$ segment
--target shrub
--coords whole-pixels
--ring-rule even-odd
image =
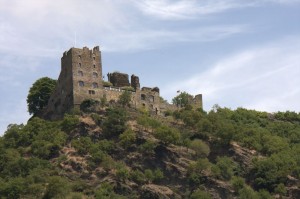
[[[126,131],[119,135],[120,143],[125,149],[129,147],[134,143],[135,143],[136,139],[135,131],[134,133],[131,129],[127,129]]]
[[[65,114],[64,118],[61,124],[61,129],[66,132],[70,132],[79,124],[79,120],[78,116],[73,115]]]
[[[164,144],[168,145],[169,144],[178,144],[180,140],[181,137],[179,131],[176,129],[171,128],[166,126],[162,126],[157,129],[156,130],[155,134],[154,134],[157,139],[161,140]]]
[[[196,153],[198,157],[207,157],[209,155],[210,151],[210,149],[208,145],[201,140],[197,139],[196,139],[192,141],[191,140],[190,147],[190,148],[194,150]]]
[[[103,132],[105,136],[110,137],[115,136],[119,136],[126,128],[125,124],[127,120],[127,118],[125,110],[120,108],[114,108],[112,109],[108,109],[107,116],[103,123]]]
[[[123,107],[128,106],[129,106],[131,99],[131,93],[129,91],[125,90],[119,97],[118,103],[120,103]]]
[[[133,170],[135,171],[131,171],[130,174],[130,179],[131,179],[136,182],[140,184],[143,183],[145,183],[146,179],[146,178],[143,172],[142,172],[138,170]]]
[[[69,182],[65,179],[59,176],[53,176],[48,178],[48,184],[44,198],[64,198],[70,193],[70,189]]]
[[[139,146],[139,150],[144,154],[147,154],[152,155],[156,152],[154,151],[158,144],[157,143],[150,140],[145,140],[147,141]]]
[[[80,110],[84,112],[91,112],[96,111],[96,107],[101,103],[99,101],[91,99],[87,99],[83,101],[80,105]]]
[[[110,87],[114,85],[112,83],[107,81],[104,81],[102,82],[104,87]]]
[[[192,193],[190,197],[190,199],[211,199],[211,196],[209,195],[210,194],[200,189],[198,189]]]

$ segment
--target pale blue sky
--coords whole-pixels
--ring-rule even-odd
[[[26,123],[28,117],[26,99],[30,86],[39,78],[46,76],[53,78],[58,78],[62,53],[75,45],[75,32],[77,36],[76,47],[86,46],[90,48],[99,45],[102,51],[104,73],[118,71],[138,75],[142,86],[159,86],[162,96],[170,101],[176,94],[176,90],[187,91],[192,94],[203,93],[204,109],[209,111],[214,104],[231,108],[241,107],[272,112],[289,110],[300,112],[300,0],[158,0],[8,0],[0,0],[0,68],[2,72],[0,76],[0,135],[4,132],[9,123]]]

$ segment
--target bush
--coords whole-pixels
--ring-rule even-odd
[[[53,176],[48,178],[48,184],[44,198],[48,199],[53,198],[64,198],[70,193],[70,189],[69,182],[65,179],[59,176]]]
[[[211,198],[210,194],[200,189],[198,189],[192,193],[190,197],[190,199],[211,199]]]
[[[180,142],[181,138],[181,136],[178,130],[176,129],[171,128],[167,126],[162,126],[157,129],[156,130],[155,134],[154,134],[157,139],[161,140],[164,144],[168,145],[169,144],[178,144]]]
[[[66,132],[70,132],[79,124],[79,120],[78,116],[73,115],[65,114],[64,118],[61,124],[61,129]]]
[[[139,146],[139,150],[144,154],[147,154],[152,155],[156,152],[154,151],[155,149],[158,145],[157,143],[150,140],[145,140],[147,141]]]
[[[91,99],[87,99],[83,101],[80,105],[80,110],[84,112],[92,112],[96,111],[96,107],[101,103],[99,101]]]
[[[131,171],[130,174],[130,179],[131,179],[137,183],[141,184],[145,183],[146,179],[146,178],[143,172],[142,172],[138,170],[133,170],[135,171]]]
[[[81,137],[77,139],[73,139],[71,143],[72,147],[74,147],[77,151],[78,153],[83,155],[89,153],[93,144],[90,138],[88,137]]]
[[[123,107],[128,106],[130,105],[131,97],[131,93],[129,91],[125,90],[119,97],[118,103],[120,103]]]
[[[127,129],[125,132],[119,135],[120,143],[125,149],[129,147],[133,144],[134,144],[136,140],[136,136],[135,131],[134,133],[131,129]]]
[[[190,148],[194,150],[196,152],[197,156],[198,157],[199,157],[203,158],[208,156],[210,152],[210,149],[208,145],[201,140],[197,139],[196,139],[192,141],[191,140],[190,147]]]
[[[104,81],[102,82],[104,87],[110,87],[114,85],[112,83],[107,81]]]
[[[107,116],[103,123],[103,132],[105,136],[109,137],[118,136],[123,132],[125,131],[126,127],[125,122],[126,124],[127,118],[126,113],[124,109],[118,108],[114,108],[112,109],[108,109]]]
[[[214,166],[212,170],[215,176],[221,179],[226,180],[230,180],[233,175],[234,175],[234,171],[236,168],[236,164],[229,158],[225,156],[223,157],[219,157],[217,158],[217,162],[215,166]]]

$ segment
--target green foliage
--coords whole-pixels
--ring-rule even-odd
[[[122,196],[115,193],[113,189],[113,186],[107,183],[102,183],[100,187],[95,193],[95,198],[98,199],[124,199],[126,198]]]
[[[153,171],[149,169],[146,169],[144,173],[144,174],[146,181],[151,182],[157,182],[164,178],[164,176],[163,172],[159,169],[157,169]]]
[[[259,196],[254,190],[247,186],[245,186],[245,187],[240,190],[239,189],[238,195],[239,193],[239,199],[259,199]]]
[[[125,165],[121,164],[117,166],[117,169],[116,174],[117,178],[121,181],[124,181],[129,178],[129,171],[126,167]]]
[[[56,199],[63,198],[61,199],[66,198],[66,197],[70,192],[70,187],[68,182],[66,179],[59,176],[53,176],[48,178],[48,183],[45,195],[43,198],[47,199],[54,198],[58,198]]]
[[[238,192],[245,187],[245,182],[244,178],[237,176],[233,176],[231,180],[231,183],[235,191]]]
[[[48,103],[48,101],[55,88],[57,81],[47,77],[43,77],[43,78],[38,79],[32,86],[29,91],[27,98],[28,109],[29,113],[34,115],[36,114],[45,107]]]
[[[104,87],[110,87],[114,85],[110,82],[106,81],[102,81]]]
[[[225,157],[219,157],[217,158],[217,162],[215,166],[213,166],[212,170],[215,176],[221,179],[226,180],[230,180],[231,178],[234,174],[234,170],[235,170],[237,166],[229,157],[223,156]]]
[[[74,115],[65,114],[64,117],[64,118],[61,124],[61,129],[66,132],[70,132],[79,124],[79,120],[78,116]]]
[[[100,104],[103,108],[104,107],[107,105],[107,98],[105,93],[101,99],[100,97]]]
[[[168,145],[169,144],[178,144],[180,141],[181,137],[180,133],[177,129],[171,128],[167,126],[164,125],[158,128],[157,127],[155,134],[154,134],[157,139],[161,140],[164,144]]]
[[[133,92],[136,90],[134,88],[130,86],[125,86],[127,87],[122,87],[122,90]]]
[[[103,123],[103,132],[107,137],[118,136],[126,130],[126,126],[125,124],[127,120],[127,116],[125,110],[120,108],[112,108],[107,110],[107,116]]]
[[[274,193],[277,193],[282,196],[284,196],[288,193],[287,192],[286,188],[283,183],[281,183],[277,185],[274,191],[276,192]]]
[[[197,156],[198,157],[199,157],[203,158],[208,156],[210,152],[210,148],[209,147],[206,143],[201,140],[197,139],[194,140],[190,142],[192,143],[189,144],[190,148],[194,150],[196,152]]]
[[[210,194],[200,189],[195,190],[192,194],[191,193],[190,199],[211,199],[211,198]]]
[[[154,151],[155,149],[158,145],[159,144],[155,142],[150,140],[146,140],[146,142],[145,142],[138,147],[140,152],[144,153],[142,154],[150,155],[154,155],[155,151]]]
[[[127,129],[126,131],[119,135],[120,142],[121,146],[125,148],[125,149],[129,147],[133,144],[134,144],[136,140],[136,136],[135,132],[130,129]]]
[[[207,158],[203,158],[205,159],[199,159],[195,162],[190,164],[189,166],[188,173],[188,179],[191,185],[196,186],[197,186],[203,183],[204,181],[204,173],[205,171],[209,171],[211,168],[211,163],[209,162]]]
[[[93,113],[90,115],[93,120],[97,125],[101,125],[103,118],[99,115],[95,113]]]
[[[142,184],[146,182],[146,178],[143,172],[142,172],[138,170],[134,170],[130,172],[130,179],[131,179],[137,183],[140,184]]]
[[[179,107],[184,107],[188,105],[191,97],[192,97],[191,95],[186,92],[183,92],[181,93],[172,99],[173,104]]]
[[[131,93],[129,91],[125,90],[119,97],[118,103],[120,103],[123,107],[128,106],[130,105],[131,97]]]
[[[93,144],[90,138],[88,137],[81,137],[77,139],[73,139],[72,142],[72,146],[76,149],[78,153],[83,155],[88,153],[90,150]]]
[[[87,99],[83,101],[80,105],[80,110],[84,112],[88,112],[87,113],[96,111],[96,107],[99,106],[100,102],[96,100],[92,99]]]

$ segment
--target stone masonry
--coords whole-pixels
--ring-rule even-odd
[[[72,48],[64,53],[61,59],[61,70],[55,90],[49,99],[47,107],[44,109],[42,114],[44,118],[51,119],[57,119],[62,118],[64,114],[70,111],[75,107],[79,107],[84,100],[89,99],[99,100],[104,97],[110,102],[118,100],[120,95],[128,88],[132,87],[131,92],[132,96],[131,103],[132,106],[138,108],[146,108],[151,112],[157,114],[161,114],[165,111],[178,109],[179,108],[162,100],[161,100],[158,87],[151,88],[147,87],[140,88],[139,76],[131,75],[131,79],[130,83],[128,74],[116,72],[108,74],[108,80],[114,86],[103,86],[101,52],[98,46],[91,49],[85,47],[82,49],[76,48]],[[200,94],[190,99],[191,105],[196,108],[202,108],[202,95]]]

